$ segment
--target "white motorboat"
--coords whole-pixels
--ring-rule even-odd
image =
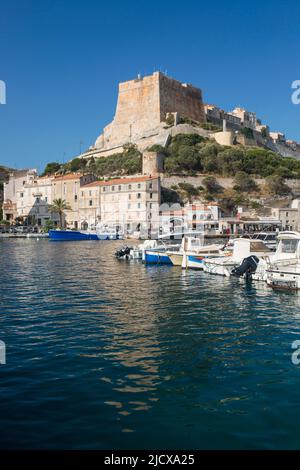
[[[263,241],[268,248],[273,251],[275,251],[277,246],[278,234],[278,232],[261,232],[257,233],[252,234],[254,235],[249,236],[250,239],[255,240],[259,240]],[[243,238],[247,238],[249,237],[245,237]]]
[[[265,269],[265,279],[268,285],[274,289],[300,290],[300,232],[283,232],[279,234],[279,243],[278,248],[274,256],[266,266]]]
[[[270,250],[262,241],[258,241],[249,239],[242,238],[238,238],[233,240],[233,249],[232,253],[228,252],[224,256],[213,258],[208,258],[204,260],[204,271],[212,274],[216,274],[229,277],[234,269],[239,267],[245,258],[254,257],[253,259],[258,263],[259,259],[264,256],[268,256],[270,254]]]
[[[260,257],[259,262],[255,271],[252,275],[252,279],[258,281],[267,281],[268,276],[267,271],[271,267],[277,271],[286,266],[295,264],[295,261],[299,260],[300,256],[300,233],[295,231],[287,231],[278,233],[278,243],[277,248],[275,253],[271,253],[264,257]]]

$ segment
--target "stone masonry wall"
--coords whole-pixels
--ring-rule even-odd
[[[184,84],[168,77],[162,74],[159,74],[160,104],[160,117],[162,121],[165,119],[167,113],[177,112],[182,117],[190,118],[196,121],[205,122],[206,120],[202,99],[202,94],[201,90],[190,85]]]
[[[183,84],[156,71],[153,75],[125,82],[119,84],[119,91],[116,112],[114,119],[104,130],[102,134],[97,138],[95,145],[96,149],[108,149],[123,145],[128,142],[137,143],[142,139],[152,138],[160,133],[162,129],[162,123],[166,118],[166,113],[177,112],[180,116],[190,118],[197,121],[205,121],[205,116],[201,90],[189,85]]]

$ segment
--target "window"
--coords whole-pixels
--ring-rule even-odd
[[[106,191],[106,187],[104,185],[103,190],[104,193]]]
[[[115,190],[115,186],[112,186],[111,189],[113,192]]]
[[[152,199],[153,193],[150,193],[150,199]]]
[[[142,198],[141,197],[141,193],[138,193],[137,196],[138,199]]]
[[[122,187],[120,184],[118,187],[119,192],[120,190],[121,192]]]
[[[142,188],[141,187],[141,184],[139,182],[138,184],[138,189]]]
[[[282,253],[295,253],[297,249],[298,245],[298,240],[294,239],[284,239],[282,240],[281,241],[281,249]]]
[[[22,191],[20,194],[21,199],[22,198],[24,197],[24,193]]]
[[[92,195],[92,191],[90,189],[89,194],[90,198]]]
[[[151,189],[152,189],[153,186],[151,182],[149,185],[150,190]]]
[[[141,208],[141,204],[139,202],[137,206],[139,210]]]
[[[36,203],[40,203],[40,198],[38,196],[36,199]]]
[[[129,200],[131,200],[131,194],[129,194],[128,197]]]
[[[132,189],[132,185],[130,183],[128,186],[128,190],[131,190]]]
[[[84,196],[84,192],[82,190],[81,192],[81,196],[83,197]]]
[[[45,200],[46,204],[48,201],[48,197],[46,195]]]
[[[93,205],[93,201],[91,200],[89,200],[89,206],[92,206]]]
[[[74,196],[75,201],[77,201],[77,195]]]

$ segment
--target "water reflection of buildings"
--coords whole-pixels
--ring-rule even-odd
[[[160,301],[160,294],[157,277],[152,277],[142,265],[133,263],[130,267],[130,275],[128,275],[128,265],[124,263],[118,263],[114,268],[114,276],[116,281],[101,287],[105,289],[104,295],[109,298],[109,304],[103,306],[106,312],[105,325],[105,335],[106,339],[103,349],[103,356],[108,365],[103,370],[102,380],[111,386],[113,399],[105,402],[108,406],[115,406],[117,415],[128,416],[135,412],[149,410],[158,399],[158,386],[164,378],[160,374],[160,366],[163,354],[160,343],[160,328],[157,307]]]

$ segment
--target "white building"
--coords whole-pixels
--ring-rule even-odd
[[[153,234],[158,231],[160,197],[160,177],[140,176],[139,177],[116,179],[105,181],[95,181],[81,187],[81,198],[79,211],[80,219],[80,223],[85,225],[85,227],[94,225],[96,221],[104,225],[108,225],[115,224],[121,226],[128,233],[132,233],[136,231],[140,231],[146,235],[151,233]]]
[[[11,223],[20,215],[17,209],[17,200],[19,192],[23,189],[24,185],[29,184],[37,178],[37,171],[34,169],[27,169],[25,170],[16,170],[10,173],[8,181],[4,183],[3,208],[3,218]]]
[[[57,221],[58,220],[57,215],[49,213],[49,205],[52,204],[52,182],[54,178],[53,176],[46,176],[44,177],[37,177],[24,184],[17,192],[17,211],[18,217],[23,219],[24,222],[29,225],[35,225],[44,226],[49,219]]]

